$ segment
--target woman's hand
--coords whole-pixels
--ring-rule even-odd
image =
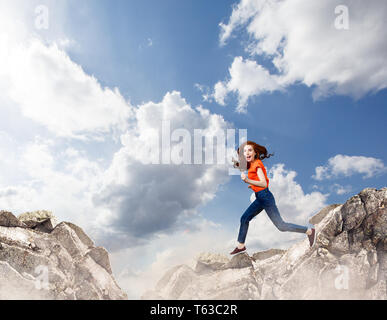
[[[245,183],[247,178],[245,174],[245,173],[242,172],[241,174],[241,178]]]

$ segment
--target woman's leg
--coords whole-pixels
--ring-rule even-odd
[[[271,193],[269,190],[266,198],[264,202],[264,208],[269,217],[276,227],[281,231],[288,231],[292,232],[305,233],[309,229],[305,226],[303,226],[295,224],[285,222],[282,218],[276,205],[274,197]]]
[[[245,242],[246,237],[248,229],[249,223],[253,218],[263,210],[263,207],[260,202],[257,198],[253,203],[251,203],[242,216],[240,220],[240,228],[238,236],[238,241],[240,244],[244,244]]]

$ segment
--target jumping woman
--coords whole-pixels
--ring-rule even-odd
[[[234,162],[234,167],[238,167],[242,171],[241,178],[244,182],[249,184],[249,186],[255,193],[256,198],[247,209],[242,216],[240,222],[240,228],[238,238],[238,246],[229,254],[233,255],[242,252],[246,250],[245,241],[250,221],[264,209],[275,226],[281,231],[287,231],[307,234],[309,239],[310,247],[312,247],[315,241],[315,229],[290,223],[284,222],[280,215],[278,208],[277,208],[273,194],[269,190],[269,181],[266,170],[262,162],[263,159],[268,158],[274,154],[267,154],[266,148],[252,141],[246,141],[237,150],[239,160]],[[243,170],[248,170],[248,177],[244,174]]]

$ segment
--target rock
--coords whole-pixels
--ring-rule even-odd
[[[156,290],[160,296],[164,297],[164,299],[179,299],[182,293],[192,282],[196,280],[197,275],[192,269],[185,265],[181,265],[171,269],[166,274],[158,283],[156,287]]]
[[[57,225],[50,235],[56,238],[67,251],[71,256],[73,258],[84,256],[89,250],[89,246],[82,241],[69,223],[65,222],[61,222],[61,223]]]
[[[45,290],[40,290],[38,289],[34,280],[36,278],[30,277],[33,279],[28,279],[20,274],[16,269],[11,266],[6,262],[0,260],[0,300],[34,300],[49,299],[50,297]]]
[[[92,247],[94,246],[94,242],[90,239],[82,229],[76,225],[70,222],[63,222],[75,232],[77,236],[84,245],[88,247]]]
[[[17,218],[10,212],[8,212],[3,210],[1,211],[0,212],[0,226],[9,227],[20,227],[22,228],[27,227],[26,225]]]
[[[275,249],[271,249],[267,250],[254,253],[251,257],[255,260],[264,260],[272,257],[276,255],[281,255],[285,253],[286,251],[287,250]]]
[[[336,207],[330,211],[328,213],[321,221],[317,226],[316,224],[316,230],[317,234],[316,239],[317,243],[321,246],[327,247],[332,239],[342,232],[343,228],[343,220],[341,211],[342,205]]]
[[[341,205],[339,204],[333,204],[324,208],[318,213],[311,218],[310,217],[309,223],[315,225],[321,222],[324,217],[332,210]]]
[[[310,248],[307,238],[293,245],[287,250],[272,249],[255,253],[250,257],[245,253],[240,254],[227,261],[227,257],[221,258],[221,255],[209,254],[198,259],[195,271],[185,266],[170,269],[153,291],[149,291],[147,297],[155,297],[165,299],[359,299],[374,299],[387,300],[386,282],[387,276],[387,187],[379,190],[367,188],[352,197],[342,205],[327,206],[310,220],[316,225],[317,239],[314,247]]]
[[[232,269],[239,269],[253,266],[252,262],[252,258],[245,252],[238,254],[233,256],[231,260],[225,265],[225,268]]]
[[[276,267],[276,263],[280,260],[283,255],[284,254],[278,254],[262,260],[257,260],[253,261],[253,266],[256,277],[260,279],[261,280],[265,277],[270,275],[272,271]]]
[[[329,247],[329,251],[335,254],[339,254],[340,255],[344,254],[349,253],[349,244],[348,233],[347,231],[343,231],[343,232],[336,236],[330,243]]]
[[[359,196],[364,206],[367,215],[371,215],[375,213],[377,210],[383,206],[383,202],[387,197],[387,188],[383,188],[379,190],[378,190],[374,188],[366,188],[359,193]]]
[[[27,224],[22,223],[10,213],[2,213],[6,226],[0,226],[0,299],[63,299],[67,300],[80,299],[127,299],[127,295],[120,289],[113,276],[107,251],[102,247],[96,247],[93,242],[80,227],[68,222],[63,222],[55,226],[51,232],[48,227],[43,233],[41,228],[46,227],[45,222],[53,221],[53,217],[43,219],[39,213],[35,220],[30,213],[21,217]]]
[[[93,260],[104,268],[108,273],[112,274],[112,270],[111,267],[108,253],[106,249],[102,247],[92,247],[87,253]]]
[[[157,284],[155,290],[149,290],[142,295],[141,299],[205,299],[214,300],[233,299],[238,300],[240,299],[259,298],[262,284],[255,276],[251,266],[243,267],[236,269],[231,268],[225,269],[212,270],[212,272],[196,272],[187,266],[182,265],[169,269]],[[226,260],[227,258],[221,255],[217,256],[212,254],[204,253],[197,258],[203,261]],[[242,261],[247,257],[241,257],[236,260]],[[240,257],[245,254],[239,254]]]
[[[27,212],[19,215],[18,218],[21,221],[29,228],[38,230],[42,232],[46,232],[48,233],[52,231],[56,225],[57,223],[56,217],[53,215],[51,211],[41,210],[37,210],[39,211]]]
[[[190,299],[205,300],[247,300],[252,298],[259,299],[260,295],[260,284],[256,281],[252,269],[247,267],[248,268],[238,269],[236,273],[235,269],[219,270],[211,274],[207,274],[194,278],[194,280],[189,283],[178,299],[186,300]]]
[[[225,265],[230,261],[230,259],[223,255],[210,253],[202,253],[197,257],[196,261],[195,272],[201,273],[205,273],[224,269]]]
[[[341,213],[343,221],[343,229],[347,231],[358,228],[360,226],[367,214],[366,209],[365,211],[364,205],[359,195],[356,195],[346,201],[346,202],[341,209]]]

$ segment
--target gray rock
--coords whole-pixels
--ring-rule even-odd
[[[43,233],[40,229],[45,224],[43,219],[32,223],[31,214],[23,216],[32,228],[28,228],[25,224],[16,228],[17,221],[8,213],[2,215],[8,227],[0,226],[0,299],[64,299],[68,300],[79,299],[127,299],[127,295],[121,290],[113,277],[109,259],[108,253],[103,247],[95,247],[93,241],[77,226],[71,223],[64,222],[56,226],[51,232],[47,228]]]
[[[166,299],[179,299],[179,298],[183,292],[190,284],[196,280],[197,275],[192,269],[185,265],[181,265],[171,269],[167,273],[157,284],[156,289],[160,296],[162,296]]]
[[[341,209],[341,211],[343,222],[343,229],[347,231],[358,228],[360,226],[367,214],[363,203],[359,195],[355,195],[348,200],[346,202]]]
[[[58,240],[71,256],[73,258],[81,257],[85,255],[89,250],[89,246],[84,243],[78,236],[73,227],[66,222],[62,222],[57,225],[50,235]]]
[[[229,258],[223,255],[204,252],[197,257],[197,259],[195,268],[195,272],[205,274],[203,273],[211,272],[224,269],[226,265],[230,260]]]
[[[178,299],[213,300],[247,300],[253,298],[259,300],[261,288],[261,284],[255,279],[252,268],[246,267],[248,268],[239,269],[237,273],[232,269],[219,270],[213,273],[200,276],[193,279],[181,294]]]
[[[230,261],[212,259],[198,259],[197,272],[182,266],[170,269],[153,291],[149,292],[147,298],[156,297],[166,299],[320,299],[387,299],[386,285],[387,277],[387,187],[379,190],[368,188],[351,198],[343,205],[334,205],[326,207],[310,220],[316,225],[317,241],[314,247],[310,248],[307,238],[284,251],[269,250],[255,253],[252,258],[245,253],[233,257]],[[212,272],[201,272],[204,264]]]
[[[104,268],[108,273],[112,274],[112,271],[111,267],[108,253],[106,249],[102,247],[92,247],[87,253],[93,260]]]
[[[328,213],[321,221],[317,226],[316,224],[316,230],[317,234],[316,239],[317,244],[322,247],[328,247],[331,240],[343,231],[343,221],[342,214],[341,210],[343,206],[341,205],[336,207],[330,211]]]
[[[239,269],[253,266],[252,261],[254,260],[245,252],[238,254],[233,256],[232,258],[225,266],[226,269]]]
[[[344,231],[343,232],[336,236],[330,243],[329,247],[329,251],[335,254],[340,254],[338,255],[349,253],[350,248],[349,247],[348,231]]]
[[[309,223],[310,223],[314,225],[320,223],[327,214],[332,210],[341,205],[339,204],[331,204],[333,205],[328,205],[328,206],[323,208],[322,210],[312,217],[310,218]]]
[[[277,249],[271,249],[267,250],[254,253],[251,257],[255,260],[264,260],[272,257],[276,255],[281,255],[285,253],[286,251],[287,250]]]
[[[18,219],[24,223],[27,227],[32,229],[36,229],[42,232],[46,232],[48,233],[52,231],[56,225],[57,223],[56,217],[53,215],[51,211],[43,210],[37,210],[39,211],[27,212],[23,213],[18,216]]]
[[[20,227],[22,228],[27,227],[26,225],[17,218],[10,212],[2,210],[1,212],[0,210],[0,226],[9,227]]]

